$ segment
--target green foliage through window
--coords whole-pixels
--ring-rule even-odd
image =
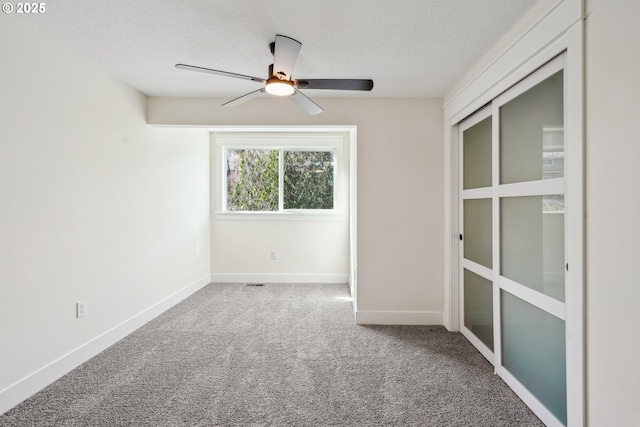
[[[333,153],[327,152],[285,151],[284,156],[284,209],[333,209],[334,172]]]
[[[279,211],[281,196],[283,209],[309,209],[313,210],[334,208],[334,151],[290,151],[250,149],[226,149],[227,169],[227,211]],[[283,162],[283,189],[279,188],[279,164],[281,158]]]
[[[244,150],[227,150],[227,211],[277,211],[279,204],[279,193],[278,189],[279,179],[279,152],[275,150],[261,150],[248,149]]]

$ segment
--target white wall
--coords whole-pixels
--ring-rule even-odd
[[[640,335],[637,331],[640,318],[638,306],[640,301],[638,246],[640,239],[640,197],[638,187],[640,180],[640,129],[637,124],[638,120],[640,93],[640,29],[638,22],[640,3],[634,0],[588,0],[586,26],[586,232],[587,362],[588,419],[591,426],[640,426]]]
[[[374,322],[387,321],[397,323],[441,323],[443,304],[443,204],[442,99],[349,99],[315,98],[326,111],[318,116],[309,116],[287,99],[258,99],[234,108],[219,107],[227,99],[186,98],[178,99],[151,97],[148,106],[149,123],[191,125],[357,125],[358,237],[358,312]]]
[[[220,159],[222,148],[216,149],[216,133],[213,132],[211,144],[211,207],[211,257],[212,279],[218,282],[240,282],[347,283],[349,275],[349,143],[348,134],[344,137],[338,154],[336,188],[338,214],[323,218],[298,216],[294,219],[286,220],[284,216],[260,218],[243,216],[239,217],[228,214],[217,214],[222,211],[221,196],[222,187],[225,183]],[[274,250],[278,252],[278,260],[273,260],[271,254]]]
[[[214,281],[267,282],[332,282],[347,283],[349,271],[349,241],[348,218],[338,221],[296,220],[289,221],[273,220],[217,220],[212,218],[212,273]],[[278,250],[278,260],[271,260],[271,250]]]
[[[206,284],[210,276],[209,207],[209,137],[204,131],[156,129],[145,124],[146,97],[100,71],[28,26],[18,15],[6,15],[0,26],[0,49],[2,60],[0,91],[0,412],[29,387],[14,394],[10,386],[187,286]],[[84,318],[75,319],[75,303],[83,298],[89,311]]]

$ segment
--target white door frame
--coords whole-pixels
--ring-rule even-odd
[[[540,67],[561,53],[566,51],[565,74],[565,149],[567,156],[565,171],[567,183],[565,204],[567,208],[566,249],[569,268],[566,278],[565,312],[567,355],[567,413],[569,426],[585,425],[584,272],[584,211],[583,188],[584,183],[583,128],[583,71],[584,67],[583,46],[583,17],[582,2],[578,0],[557,0],[518,36],[514,36],[512,42],[453,95],[447,98],[444,108],[445,134],[445,278],[444,325],[451,331],[460,331],[459,246],[459,216],[458,195],[460,183],[458,162],[459,150],[459,123]]]

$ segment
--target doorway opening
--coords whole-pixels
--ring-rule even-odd
[[[211,256],[213,282],[294,283],[349,283],[354,312],[357,304],[357,126],[216,126],[211,129]]]

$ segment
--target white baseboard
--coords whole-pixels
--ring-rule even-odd
[[[443,312],[417,311],[362,311],[358,310],[356,313],[356,324],[363,325],[443,325]]]
[[[157,316],[204,287],[211,282],[211,275],[207,274],[184,288],[167,297],[141,312],[66,354],[11,385],[0,391],[0,414],[2,414],[39,391],[99,353],[114,344]]]
[[[246,274],[224,273],[212,273],[212,281],[218,283],[349,283],[349,278],[348,274]]]

